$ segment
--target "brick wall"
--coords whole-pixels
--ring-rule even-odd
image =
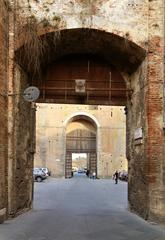
[[[0,177],[0,221],[2,220],[4,211],[6,211],[2,209],[6,208],[7,203],[6,188],[7,187],[6,182],[7,164],[6,166],[7,160],[7,98],[5,94],[7,90],[7,74],[8,52],[8,16],[7,7],[3,1],[1,1],[0,8],[0,127]]]
[[[164,215],[165,209],[165,192],[164,185],[165,187],[164,176],[165,172],[163,167],[164,163],[163,148],[164,144],[163,125],[163,98],[164,66],[164,25],[163,21],[164,7],[164,1],[153,1],[149,3],[149,8],[153,10],[150,11],[149,20],[149,39],[148,46],[149,44],[148,63],[148,106],[147,110],[148,122],[147,121],[148,127],[147,152],[148,162],[148,174],[149,192],[149,196],[150,218],[164,221],[165,217]]]
[[[127,123],[128,129],[128,140],[127,155],[129,158],[129,200],[131,209],[138,213],[146,219],[157,221],[164,221],[165,203],[164,197],[165,193],[164,187],[165,183],[164,178],[164,149],[163,151],[164,144],[163,121],[163,78],[164,70],[163,63],[164,45],[163,4],[163,0],[158,1],[150,1],[148,7],[148,27],[147,58],[136,74],[138,74],[138,78],[134,75],[131,81],[131,85],[134,91],[131,101],[129,101],[128,106],[129,106]],[[141,126],[143,134],[141,140],[135,140],[135,131]]]

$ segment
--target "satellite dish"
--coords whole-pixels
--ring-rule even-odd
[[[37,100],[40,94],[40,92],[38,88],[34,86],[31,86],[27,88],[24,90],[23,96],[25,100],[29,102],[33,102],[33,101]]]

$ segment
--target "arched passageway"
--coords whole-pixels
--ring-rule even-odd
[[[53,32],[46,33],[41,36],[42,40],[46,41],[46,48],[41,60],[41,69],[40,76],[35,75],[35,70],[32,63],[27,67],[28,60],[25,50],[27,46],[21,47],[17,50],[17,62],[21,68],[16,65],[15,69],[17,80],[20,84],[15,85],[15,90],[22,93],[22,89],[32,84],[38,87],[41,92],[38,102],[57,103],[72,103],[96,105],[96,104],[111,105],[127,105],[127,156],[129,168],[129,200],[131,208],[145,218],[151,218],[156,216],[163,217],[162,211],[164,208],[162,177],[163,171],[161,171],[163,164],[162,142],[163,138],[162,125],[159,121],[162,115],[162,101],[159,95],[159,91],[153,92],[152,87],[148,85],[148,78],[153,78],[148,73],[148,69],[145,60],[145,52],[142,48],[125,38],[120,37],[114,34],[99,30],[93,29],[67,29],[62,31],[55,48],[52,41],[53,39]],[[31,155],[22,155],[23,161],[22,168],[30,168],[27,163],[33,158],[34,151],[32,146],[27,144],[33,139],[33,134],[29,134],[29,127],[24,128],[24,142],[17,137],[17,141],[13,141],[13,135],[9,136],[10,144],[13,147],[9,153],[9,159],[13,159],[9,164],[8,172],[12,173],[8,186],[9,212],[16,212],[24,205],[14,201],[15,197],[21,195],[15,187],[16,181],[21,180],[20,174],[20,168],[16,168],[18,159],[17,157],[20,149],[25,149],[27,145]],[[32,126],[32,120],[34,120],[34,114],[30,109],[30,104],[26,107],[22,104],[22,99],[18,97],[16,100],[18,107],[15,112],[23,117],[18,118],[17,126],[10,126],[12,131],[23,128],[26,119],[27,126]],[[29,206],[31,202],[27,201],[31,188],[31,179],[26,185],[25,201]],[[160,101],[156,101],[157,107],[154,113],[152,107],[155,103],[154,99],[159,99]],[[24,178],[28,179],[28,171],[24,170]],[[157,144],[157,136],[160,140],[160,145]],[[27,108],[32,114],[28,114]],[[154,126],[154,134],[151,127]],[[10,101],[14,105],[15,101]]]
[[[60,37],[54,47],[53,40],[54,33],[49,32],[42,35],[40,39],[47,43],[41,62],[41,69],[39,77],[35,73],[34,64],[28,61],[26,50],[26,46],[22,46],[16,51],[17,61],[21,67],[26,72],[21,72],[19,68],[16,70],[20,73],[21,87],[17,90],[20,91],[28,84],[37,86],[41,92],[38,102],[47,103],[70,103],[96,105],[127,105],[127,109],[129,107],[128,118],[131,122],[133,108],[142,107],[137,100],[132,109],[131,101],[132,93],[134,89],[132,89],[128,75],[134,73],[145,58],[145,51],[135,43],[111,33],[94,29],[68,29],[60,31]],[[128,125],[127,134],[127,155],[129,161],[134,161],[132,156],[134,149],[131,149],[133,139],[132,136],[136,126],[135,122],[142,121],[138,119],[141,115],[137,115],[137,119],[136,119]],[[134,87],[144,80],[141,77],[138,72],[136,76],[132,75],[132,82],[134,82]],[[139,202],[134,202],[141,196],[137,196],[139,192],[137,190],[135,200],[134,198],[134,193],[130,192],[130,202],[133,196],[134,205],[139,209]],[[133,177],[131,180],[132,186],[136,187],[138,181]],[[9,194],[12,198],[12,183],[9,187]],[[21,118],[19,127],[24,124]],[[146,207],[148,198],[146,198],[144,202]],[[30,188],[31,183],[29,180],[28,193]],[[22,107],[19,108],[20,114],[23,110]],[[27,133],[29,137],[29,129],[26,129]],[[24,112],[24,118],[26,118],[26,112]],[[133,169],[133,175],[136,170]],[[15,171],[19,172],[19,168]],[[13,164],[9,167],[12,168]]]
[[[37,47],[41,47],[43,51],[41,57],[40,61],[41,67],[40,71],[44,72],[50,64],[68,55],[83,54],[89,54],[98,55],[102,59],[111,64],[116,68],[122,72],[131,73],[135,72],[145,58],[146,54],[145,50],[133,42],[129,40],[125,37],[121,37],[116,34],[97,29],[87,28],[74,28],[72,29],[64,29],[58,32],[58,36],[61,36],[56,38],[56,32],[49,30],[48,32],[43,29],[43,33],[41,30],[40,41],[40,45]],[[18,43],[16,54],[17,58],[17,62],[21,65],[21,67],[27,71],[32,75],[35,74],[36,67],[31,57],[27,51],[26,45],[22,41],[21,43],[22,38],[20,36],[20,43]]]
[[[94,122],[92,124],[92,119],[88,119],[88,117],[82,116],[77,116],[76,119],[71,119],[67,127],[66,134],[66,150],[65,171],[65,177],[69,179],[72,175],[72,154],[75,153],[86,153],[87,155],[87,168],[92,175],[93,171],[97,173],[97,147],[96,143],[97,139],[96,138],[97,134],[97,130],[96,126]]]

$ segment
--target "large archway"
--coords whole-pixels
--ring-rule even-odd
[[[75,54],[90,54],[97,55],[104,59],[122,72],[133,73],[140,65],[144,59],[146,55],[146,51],[141,47],[136,44],[125,37],[122,37],[116,34],[102,30],[89,28],[73,28],[71,29],[61,29],[58,33],[59,38],[54,39],[57,33],[53,30],[49,29],[43,29],[43,31],[39,31],[40,35],[40,44],[38,47],[44,48],[42,53],[43,53],[40,57],[41,71],[44,72],[47,67],[53,62],[62,58],[68,55]],[[35,65],[31,57],[27,51],[26,46],[22,40],[23,39],[20,35],[20,41],[17,45],[16,57],[17,61],[25,71],[32,75],[35,74]]]
[[[147,65],[145,61],[145,51],[139,46],[125,38],[120,37],[114,34],[95,29],[78,29],[67,29],[61,31],[61,36],[55,48],[52,42],[53,36],[51,32],[43,34],[41,38],[46,42],[48,47],[44,53],[41,62],[42,70],[38,78],[34,73],[33,63],[27,68],[26,48],[21,47],[17,50],[18,62],[21,68],[16,65],[15,70],[17,78],[18,85],[14,86],[16,91],[20,92],[27,86],[32,84],[38,87],[41,91],[39,102],[57,103],[74,103],[96,105],[94,104],[117,105],[127,105],[126,111],[127,115],[127,157],[129,161],[129,200],[131,208],[145,218],[157,216],[163,217],[162,212],[158,209],[164,209],[164,202],[161,197],[164,193],[161,186],[162,180],[160,173],[162,178],[163,171],[159,171],[163,163],[162,148],[157,145],[157,136],[159,136],[161,144],[163,138],[162,125],[159,121],[157,114],[161,116],[162,110],[162,99],[157,107],[158,112],[152,111],[153,103],[153,99],[161,99],[158,94],[159,91],[153,92],[152,84],[148,86],[148,78],[152,79],[151,74],[149,75]],[[10,179],[8,189],[11,206],[9,212],[13,209],[17,212],[20,206],[15,206],[14,196],[19,196],[19,191],[13,186],[16,181],[15,176],[19,176],[19,168],[15,169],[18,154],[20,150],[17,148],[22,140],[17,138],[19,144],[14,149],[15,143],[12,133],[9,137],[10,143],[13,147],[9,153],[9,167],[8,171],[14,173]],[[31,125],[29,115],[26,110],[31,108],[29,104],[25,110],[24,105],[19,104],[23,100],[18,96],[17,100],[18,106],[17,112],[24,115],[18,119],[18,128],[24,125],[24,119],[28,119],[30,127]],[[29,133],[29,128],[25,129],[24,139],[29,140],[33,138]],[[28,143],[32,141],[25,141],[24,145],[28,145],[30,154],[34,154]],[[28,197],[31,181],[29,180],[27,187]],[[16,128],[13,123],[10,127],[13,132]],[[25,162],[27,162],[27,156],[22,155]],[[11,100],[10,106],[14,105],[15,101]],[[154,135],[152,129],[152,124],[154,124]],[[19,56],[25,56],[23,60]],[[159,198],[159,206],[157,204]],[[27,179],[29,177],[23,176]]]
[[[96,172],[97,175],[97,131],[98,131],[96,123],[93,119],[88,117],[87,114],[82,115],[74,114],[76,115],[68,120],[66,131],[66,141],[65,172],[65,177],[69,179],[72,175],[72,154],[75,153],[83,153],[87,154],[87,168],[90,173]]]
[[[136,71],[145,57],[145,51],[135,43],[111,33],[94,29],[69,29],[60,31],[60,37],[55,48],[52,41],[54,34],[49,32],[41,36],[42,40],[47,42],[48,47],[45,51],[41,62],[42,70],[39,76],[35,75],[35,70],[33,64],[27,67],[28,60],[25,53],[26,46],[20,47],[17,51],[17,60],[20,65],[29,75],[28,77],[24,75],[25,73],[17,69],[20,74],[20,79],[23,78],[21,89],[30,84],[37,86],[41,92],[38,102],[53,103],[71,103],[97,105],[127,105],[128,113],[128,118],[131,122],[132,112],[137,108],[139,112],[143,111],[143,105],[139,103],[139,98],[141,102],[144,99],[136,95],[131,95],[137,86],[143,82],[143,77],[140,71]],[[134,144],[133,133],[137,127],[136,123],[144,125],[141,121],[140,113],[128,126],[127,133],[127,157],[129,161],[134,161],[134,149],[130,147]],[[135,208],[139,209],[139,203],[135,200],[141,197],[137,189],[136,194],[130,191],[130,203],[133,198]],[[136,189],[137,179],[132,177],[131,181]],[[132,96],[135,100],[134,107],[130,100]],[[143,203],[147,207],[148,195]],[[146,184],[143,191],[147,191],[147,185]],[[145,156],[145,148],[142,152]],[[136,170],[133,167],[133,175]],[[23,60],[20,56],[24,56]],[[141,214],[143,215],[143,208],[142,210]],[[137,74],[133,75],[134,71]]]

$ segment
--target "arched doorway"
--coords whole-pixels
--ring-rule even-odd
[[[26,47],[20,47],[16,54],[25,57],[18,61],[21,67],[27,73],[26,77],[20,70],[15,68],[18,74],[14,74],[14,76],[20,76],[20,79],[17,78],[18,86],[13,89],[19,92],[29,84],[33,84],[38,87],[41,91],[39,102],[50,103],[71,103],[95,105],[95,104],[116,105],[127,105],[127,157],[129,161],[130,176],[128,181],[129,185],[129,198],[130,206],[144,218],[152,217],[158,214],[161,218],[164,207],[162,184],[162,176],[160,181],[161,164],[163,164],[162,144],[163,128],[159,121],[162,117],[162,100],[160,92],[154,90],[152,82],[162,90],[161,81],[153,82],[152,65],[152,61],[149,62],[145,61],[146,52],[140,47],[133,42],[109,32],[102,31],[98,29],[81,29],[83,28],[62,30],[59,42],[58,42],[55,48],[52,42],[53,36],[50,32],[41,37],[49,46],[44,53],[41,63],[42,71],[40,77],[34,76],[34,68],[31,64],[29,71],[27,68],[27,61],[24,51]],[[12,159],[9,163],[9,173],[13,173],[9,178],[8,194],[12,204],[9,211],[13,208],[17,210],[20,206],[15,207],[13,203],[15,202],[14,197],[20,194],[18,189],[14,189],[15,195],[13,193],[15,176],[19,176],[20,168],[14,169],[17,164],[17,158],[20,148],[14,145],[13,137],[17,128],[12,121],[11,127],[11,134],[9,141],[12,147],[8,158]],[[24,127],[25,119],[30,119],[27,109],[31,109],[29,104],[25,112],[22,106],[26,105],[20,105],[17,112],[21,114],[24,113],[23,117],[19,119],[16,125]],[[26,183],[27,194],[31,186],[31,180]],[[26,139],[29,134],[29,128],[27,128],[23,138]],[[95,63],[94,71],[89,67],[91,63]],[[23,156],[22,162],[27,162],[27,156]],[[27,175],[22,176],[28,180],[28,171],[24,171]],[[160,139],[160,143],[158,147],[157,140],[158,135]],[[31,145],[28,152],[33,153]],[[86,61],[89,55],[90,64]],[[158,81],[162,79],[159,73]],[[14,100],[10,100],[13,105],[15,104]],[[31,75],[34,78],[27,78]],[[160,204],[156,205],[159,199]],[[101,74],[103,73],[112,73],[110,74]],[[21,101],[18,96],[18,102]],[[32,142],[29,136],[29,142]],[[67,64],[71,63],[72,67]],[[146,64],[150,65],[149,69]],[[82,60],[84,58],[85,65]],[[94,74],[88,74],[89,72]]]
[[[66,132],[66,146],[65,167],[65,178],[69,178],[72,177],[72,159],[73,153],[85,153],[87,156],[87,168],[91,174],[95,171],[97,175],[97,126],[95,122],[90,118],[86,116],[81,115],[77,115],[77,116],[71,118],[68,123],[67,125]]]
[[[26,66],[26,57],[21,61],[20,65],[34,78],[29,79],[29,84],[33,84],[39,88],[41,93],[38,102],[43,103],[56,103],[79,104],[125,106],[131,95],[132,91],[130,83],[125,81],[128,75],[135,72],[145,57],[145,51],[137,45],[130,41],[125,42],[125,39],[114,34],[94,29],[68,29],[60,31],[60,40],[55,47],[52,43],[53,33],[46,33],[41,39],[47,42],[48,47],[47,51],[49,58],[45,56],[42,60],[42,71],[39,77],[35,76],[33,66],[30,67],[29,72]],[[24,52],[24,48],[20,47],[16,55],[25,56]],[[128,140],[131,145],[132,143],[131,134]],[[132,133],[134,131],[135,125],[131,129]],[[128,113],[132,114],[132,108]],[[97,141],[97,150],[99,145]],[[133,81],[135,78],[133,75]]]

